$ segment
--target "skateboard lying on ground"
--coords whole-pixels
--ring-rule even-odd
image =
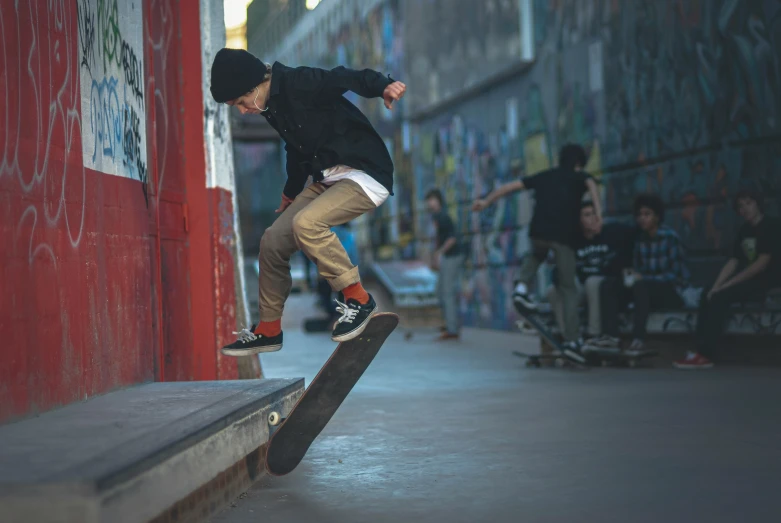
[[[517,351],[513,351],[514,355],[527,358],[527,366],[531,366],[540,367],[542,361],[552,361],[558,366],[573,366],[580,369],[588,369],[587,365],[570,359],[564,356],[564,348],[536,316],[532,313],[526,314],[518,312],[522,317],[522,321],[532,326],[535,331],[540,335],[544,343],[547,343],[553,350],[552,352],[539,354],[528,354]]]
[[[513,351],[513,355],[526,359],[526,366],[539,368],[542,367],[544,362],[547,362],[558,367],[562,367],[570,365],[580,365],[566,358],[563,354],[558,352],[529,354],[519,351]]]
[[[325,427],[374,358],[383,344],[399,323],[399,317],[393,313],[378,313],[369,322],[362,334],[351,340],[340,343],[286,418],[280,418],[278,413],[272,412],[268,420],[273,432],[269,440],[266,458],[266,468],[270,474],[277,476],[288,474],[300,463],[310,446]]]
[[[644,363],[649,363],[650,359],[658,355],[658,351],[648,350],[637,353],[606,349],[602,349],[595,347],[586,352],[586,357],[590,359],[597,359],[601,362],[602,366],[616,365],[617,366],[628,366],[632,369],[640,366]]]

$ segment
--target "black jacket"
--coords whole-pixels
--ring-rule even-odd
[[[385,88],[394,80],[368,68],[360,71],[339,67],[329,70],[306,67],[290,68],[276,61],[273,66],[267,110],[262,113],[286,143],[288,179],[283,192],[288,198],[295,198],[303,189],[310,174],[315,182],[323,179],[322,170],[341,164],[366,172],[393,194],[393,164],[384,142],[363,113],[342,95],[348,90],[366,98],[381,97]]]

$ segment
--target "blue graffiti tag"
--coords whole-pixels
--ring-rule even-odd
[[[92,160],[96,161],[99,149],[102,153],[102,157],[107,157],[116,162],[122,153],[123,116],[117,92],[118,80],[113,76],[99,81],[93,80],[90,98],[91,128],[94,139],[94,146]]]

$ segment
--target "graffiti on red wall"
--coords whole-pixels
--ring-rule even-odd
[[[129,177],[140,181],[146,198],[147,175],[146,126],[138,124],[146,120],[145,113],[143,75],[143,17],[140,3],[111,0],[80,0],[77,4],[79,35],[79,54],[81,94],[81,114],[84,122],[90,122],[82,131],[84,144],[85,166],[103,173]]]
[[[153,378],[152,347],[150,246],[145,202],[137,182],[125,177],[103,175],[85,166],[84,136],[91,131],[92,122],[84,118],[81,69],[97,72],[99,55],[94,43],[90,52],[88,42],[99,40],[97,15],[82,15],[74,2],[37,0],[4,6],[0,13],[0,95],[3,109],[0,119],[0,240],[4,245],[0,259],[3,292],[0,298],[0,336],[8,348],[0,357],[0,420],[44,410],[118,387]]]

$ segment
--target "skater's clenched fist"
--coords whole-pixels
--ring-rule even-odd
[[[399,100],[403,97],[406,90],[406,86],[403,82],[395,81],[386,87],[383,93],[384,104],[387,109],[392,109],[392,103]]]

